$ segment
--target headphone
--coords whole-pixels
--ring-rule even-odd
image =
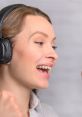
[[[12,44],[10,40],[10,38],[3,38],[2,30],[3,24],[4,19],[6,18],[8,14],[12,12],[15,8],[17,8],[21,6],[25,6],[22,4],[12,4],[14,5],[10,5],[8,6],[3,8],[0,12],[0,64],[5,64],[10,62],[12,58]]]

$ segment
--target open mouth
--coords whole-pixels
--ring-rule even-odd
[[[46,65],[37,65],[37,69],[41,71],[42,72],[47,72],[48,73],[51,69],[52,68]]]

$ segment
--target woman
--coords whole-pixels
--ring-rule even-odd
[[[9,60],[1,62],[0,69],[0,116],[5,117],[56,117],[56,115],[53,110],[49,107],[41,103],[38,98],[36,94],[36,90],[39,89],[47,88],[48,87],[48,83],[50,76],[50,71],[56,62],[56,61],[58,57],[55,51],[56,47],[56,37],[50,18],[44,13],[40,10],[36,8],[28,6],[21,4],[15,4],[10,6],[9,6],[0,11],[1,13],[1,17],[3,17],[0,22],[0,27],[1,33],[0,35],[2,35],[1,40],[9,40],[10,45],[11,49],[11,54]]]

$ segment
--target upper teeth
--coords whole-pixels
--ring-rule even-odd
[[[43,65],[41,65],[36,68],[41,68],[47,70],[51,70],[51,67],[44,65],[46,66]]]

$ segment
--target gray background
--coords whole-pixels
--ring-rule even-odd
[[[50,85],[48,89],[40,91],[40,95],[41,100],[53,106],[53,107],[56,111],[58,113],[59,117],[82,117],[82,79],[80,73],[82,69],[82,0],[0,0],[0,6],[1,8],[9,4],[16,3],[26,3],[24,4],[35,6],[40,8],[47,13],[48,13],[51,18],[53,22],[54,28],[56,32],[57,36],[57,43],[58,47],[57,51],[59,55],[59,58],[57,62],[56,66],[52,72],[53,72],[52,78],[50,81]]]

